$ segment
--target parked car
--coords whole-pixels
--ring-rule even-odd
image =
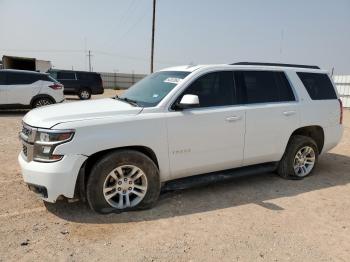
[[[63,85],[51,77],[47,74],[32,71],[18,70],[8,70],[0,70],[0,108],[34,108],[42,106],[61,102],[64,100],[63,89]]]
[[[220,174],[233,174],[267,171],[276,171],[281,177],[289,179],[301,179],[311,174],[317,164],[319,154],[326,152],[337,145],[342,135],[342,105],[335,88],[326,71],[313,66],[253,64],[184,66],[165,69],[150,75],[133,86],[119,97],[95,100],[84,103],[68,103],[30,112],[25,115],[21,134],[23,149],[18,158],[25,182],[45,201],[54,202],[60,197],[86,199],[92,209],[101,213],[148,208],[156,202],[162,185],[166,182],[176,179],[203,174],[214,177]]]
[[[101,75],[97,73],[93,72],[78,71],[64,70],[50,70],[49,72],[51,76],[58,80],[58,81],[64,85],[64,94],[71,95],[78,95],[80,99],[85,100],[90,99],[92,95],[103,94],[104,92]]]

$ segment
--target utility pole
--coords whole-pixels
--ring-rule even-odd
[[[89,49],[88,53],[87,57],[88,55],[89,65],[89,71],[91,72],[92,71],[91,62],[91,55],[92,57],[91,53],[91,49],[90,51]]]
[[[155,16],[156,4],[156,0],[153,0],[153,11],[152,28],[152,35],[151,52],[151,59],[150,72],[153,73],[154,56],[154,41],[155,25]]]

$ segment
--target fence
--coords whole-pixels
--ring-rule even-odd
[[[350,108],[350,75],[337,75],[333,76],[333,78],[334,81],[341,99],[343,103],[343,106],[347,108]]]
[[[103,83],[104,88],[109,89],[115,88],[120,89],[127,89],[135,83],[137,82],[146,76],[146,75],[141,74],[137,74],[117,73],[109,73],[103,72],[102,71],[101,76]]]

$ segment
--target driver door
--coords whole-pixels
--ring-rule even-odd
[[[176,178],[233,168],[241,166],[243,161],[243,155],[245,128],[245,109],[238,105],[238,98],[234,83],[233,72],[229,71],[222,71],[205,74],[196,80],[181,94],[177,100],[178,103],[185,94],[197,95],[200,103],[199,107],[180,110],[174,109],[167,118],[170,167],[172,178]]]

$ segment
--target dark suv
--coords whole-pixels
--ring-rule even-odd
[[[78,95],[81,100],[91,99],[91,95],[102,94],[104,93],[104,91],[100,74],[93,72],[78,71],[66,70],[50,70],[48,73],[57,80],[64,85],[64,94],[71,94]]]

